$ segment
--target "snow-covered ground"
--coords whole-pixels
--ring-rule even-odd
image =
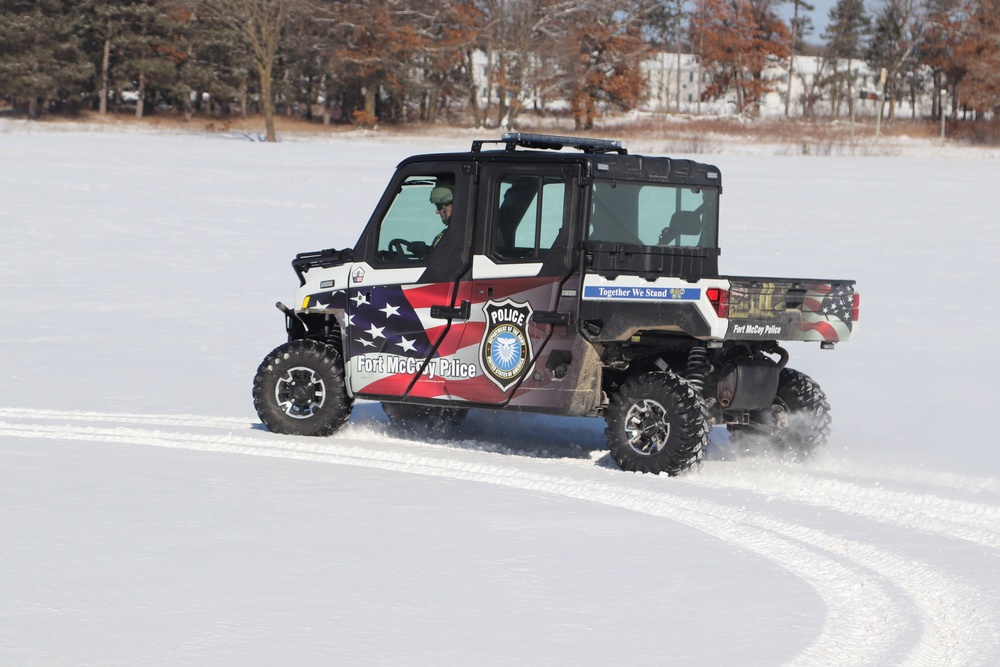
[[[352,244],[398,160],[414,152],[467,148],[468,140],[347,135],[263,144],[224,136],[81,130],[6,122],[0,133],[0,665],[336,664],[341,665],[991,665],[1000,662],[1000,447],[987,419],[1000,392],[1000,371],[990,342],[1000,322],[996,305],[1000,160],[987,154],[903,144],[895,157],[831,158],[753,155],[744,147],[697,159],[717,163],[724,176],[721,268],[725,273],[857,279],[863,295],[858,337],[829,353],[812,344],[791,345],[792,364],[821,382],[833,404],[835,434],[825,457],[795,467],[765,456],[734,457],[719,432],[703,467],[678,479],[621,473],[604,454],[602,421],[474,413],[448,441],[420,442],[392,432],[377,404],[360,404],[345,429],[328,439],[282,438],[261,429],[250,402],[251,377],[264,354],[284,340],[282,318],[272,304],[291,297],[297,284],[288,262],[296,252]]]

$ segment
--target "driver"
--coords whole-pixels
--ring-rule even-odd
[[[440,186],[434,188],[430,194],[430,202],[435,205],[436,210],[440,217],[445,227],[434,239],[431,245],[435,247],[448,230],[452,217],[454,193],[452,188],[448,187]]]

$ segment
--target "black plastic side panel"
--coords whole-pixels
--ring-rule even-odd
[[[655,331],[668,334],[673,333],[683,337],[699,337],[706,338],[711,335],[710,327],[701,314],[696,303],[663,302],[659,303],[640,303],[584,300],[581,305],[580,317],[582,330],[589,339],[596,342],[620,342],[628,340],[634,334],[641,331]]]
[[[597,174],[603,178],[611,178],[629,181],[639,181],[669,183],[681,185],[719,187],[721,192],[722,182],[720,170],[715,166],[682,159],[635,155],[608,155],[588,156],[595,166]]]
[[[638,275],[651,280],[662,277],[678,277],[691,280],[718,276],[718,257],[721,251],[717,248],[687,248],[633,245],[595,241],[590,241],[587,245],[588,265],[589,272],[596,273],[606,278],[613,279],[620,275]]]

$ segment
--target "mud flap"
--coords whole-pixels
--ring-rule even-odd
[[[725,369],[718,383],[718,396],[720,405],[727,410],[761,410],[771,406],[777,394],[780,369],[772,360],[744,360]]]

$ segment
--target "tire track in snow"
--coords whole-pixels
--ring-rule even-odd
[[[898,645],[913,632],[919,637],[900,664],[920,666],[963,665],[985,655],[997,643],[992,616],[979,591],[931,569],[927,564],[900,557],[863,542],[843,538],[757,512],[659,490],[636,489],[623,482],[608,482],[606,476],[581,479],[526,470],[518,461],[506,466],[456,460],[455,451],[429,445],[419,447],[444,456],[389,451],[379,447],[392,442],[358,444],[338,438],[318,440],[280,437],[265,433],[249,435],[209,435],[119,427],[55,425],[0,422],[0,436],[122,443],[326,462],[486,483],[599,503],[676,521],[767,558],[811,584],[829,608],[823,630],[811,645],[788,664],[797,665],[852,665],[885,664],[900,652]],[[248,429],[248,421],[158,415],[132,416],[131,423]],[[16,418],[127,423],[129,415],[48,412],[0,410],[0,415]],[[578,464],[573,472],[594,470]],[[462,449],[467,455],[492,456]]]
[[[783,500],[831,509],[868,518],[886,524],[899,526],[920,532],[964,540],[994,549],[1000,549],[1000,506],[945,498],[937,495],[897,491],[866,486],[838,479],[820,477],[802,472],[785,470],[778,474],[758,470],[753,479],[740,474],[717,474],[695,475],[687,478],[697,485],[716,489],[736,489],[764,496],[771,500]]]
[[[0,408],[0,419],[25,419],[55,421],[74,421],[108,423],[118,423],[134,425],[155,425],[233,429],[249,429],[255,424],[250,419],[243,419],[186,415],[111,413],[80,411],[66,411],[20,408]]]
[[[694,527],[733,545],[753,551],[785,568],[811,584],[829,608],[824,630],[804,654],[814,656],[796,664],[810,665],[822,664],[821,655],[838,655],[843,664],[870,664],[873,652],[877,654],[892,644],[906,626],[906,614],[886,593],[878,577],[846,566],[837,559],[823,557],[795,540],[782,539],[772,525],[765,528],[746,522],[746,513],[703,501],[663,497],[658,494],[641,493],[622,487],[593,484],[518,470],[512,467],[465,463],[439,457],[386,451],[330,440],[281,438],[262,434],[260,438],[235,435],[213,436],[123,428],[23,425],[0,422],[0,434],[21,437],[133,444],[324,462],[471,481],[591,501],[666,518]]]
[[[824,477],[822,471],[808,474],[790,470],[776,474],[767,470],[755,469],[751,476],[707,474],[685,478],[703,487],[737,489],[769,497],[833,509],[846,513],[866,516],[879,522],[903,526],[909,529],[961,539],[992,548],[1000,548],[1000,506],[949,499],[936,495],[892,491]],[[0,418],[49,420],[193,427],[243,430],[255,427],[253,421],[245,419],[186,415],[110,413],[0,407]],[[924,475],[915,481],[933,486],[937,477]],[[973,480],[974,490],[981,491],[988,480]],[[964,490],[960,484],[953,480],[946,488]],[[864,474],[855,476],[873,479],[878,483],[879,477]],[[833,474],[854,474],[848,470],[839,470]],[[495,451],[495,447],[484,447],[484,451]]]
[[[908,486],[921,486],[933,489],[937,492],[948,491],[956,491],[976,497],[994,496],[1000,499],[1000,479],[993,477],[972,477],[955,473],[879,466],[868,464],[861,468],[856,465],[850,466],[846,464],[827,461],[816,467],[810,467],[809,471],[818,476],[848,476],[859,481],[869,481],[876,485],[883,484],[904,484]]]

